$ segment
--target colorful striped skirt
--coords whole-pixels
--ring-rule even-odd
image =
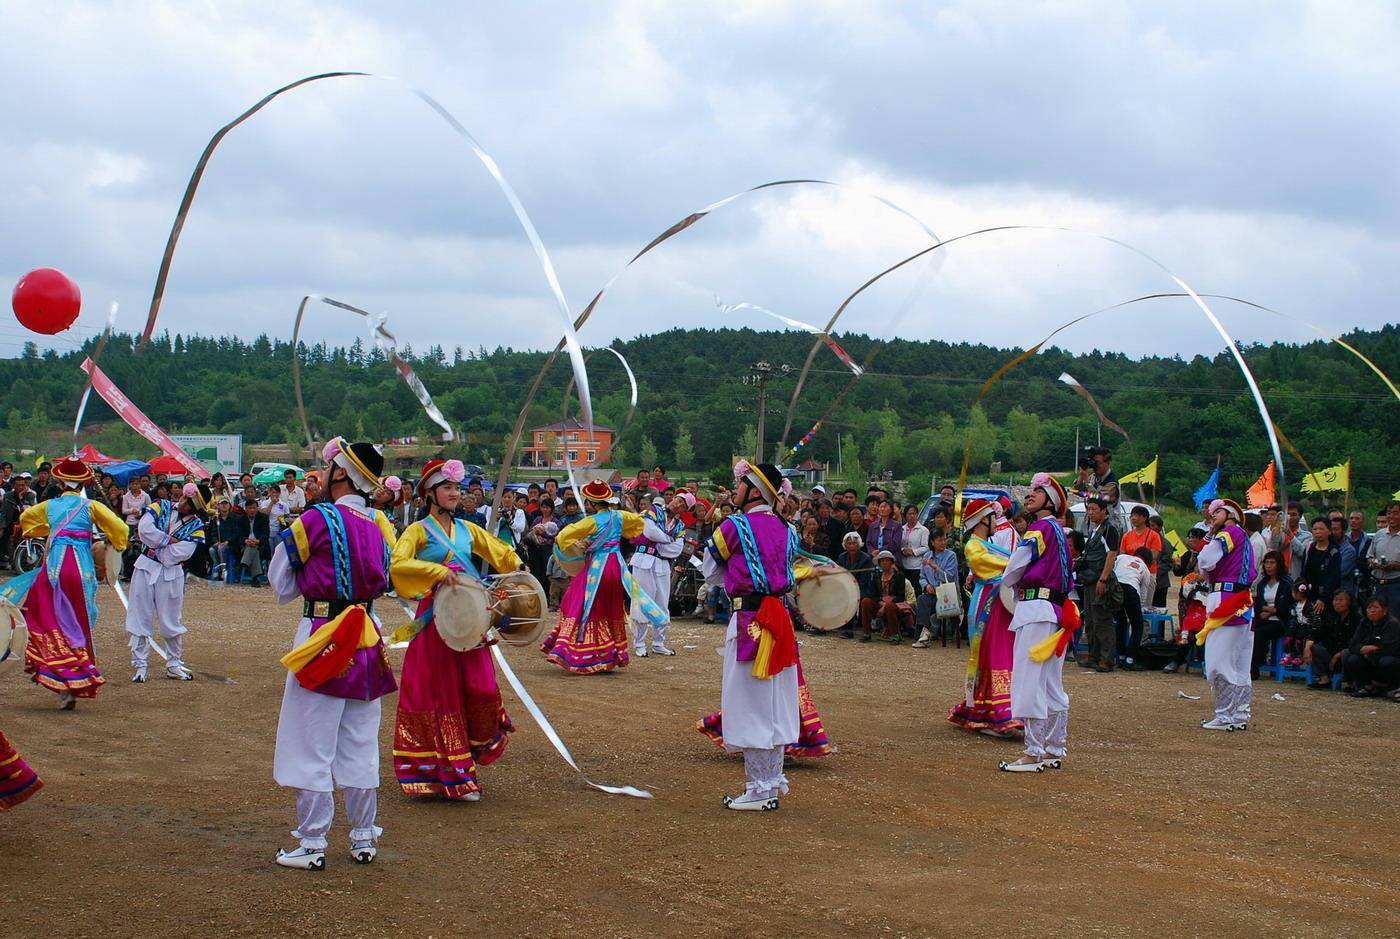
[[[27,594],[22,609],[28,624],[28,639],[24,669],[39,684],[57,693],[66,691],[78,698],[93,698],[105,680],[97,667],[82,578],[75,555],[71,550],[64,553],[57,588],[51,587],[46,569],[42,569]]]
[[[786,756],[811,758],[825,756],[834,752],[804,675],[800,660],[797,665],[798,673],[798,696],[800,727],[799,740],[795,743],[786,745],[784,751]],[[697,722],[696,729],[714,742],[723,750],[725,746],[722,725],[722,711],[714,711]]]
[[[34,795],[43,787],[43,783],[19,755],[1,730],[0,733],[0,811],[8,810],[18,805]]]
[[[435,624],[430,622],[411,642],[405,656],[399,690],[393,751],[394,772],[403,792],[412,795],[428,795],[459,799],[481,789],[477,776],[477,765],[489,765],[502,755],[514,728],[503,706],[490,650],[484,647],[460,652],[449,648],[438,635]]]
[[[587,622],[579,626],[584,603],[587,577],[583,572],[572,579],[561,602],[558,624],[542,643],[541,648],[549,661],[574,674],[590,674],[626,667],[630,661],[627,628],[627,615],[624,605],[626,592],[622,584],[619,556],[615,552],[606,560]]]
[[[983,609],[974,612],[965,687],[964,699],[950,709],[948,720],[960,728],[973,732],[987,731],[998,734],[1009,734],[1022,728],[1022,723],[1011,716],[1011,679],[1013,660],[1014,636],[1009,628],[1011,614],[1002,603],[996,590],[986,590]]]

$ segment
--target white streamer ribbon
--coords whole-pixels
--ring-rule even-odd
[[[94,372],[90,372],[81,398],[78,407],[73,428],[73,449],[76,454],[78,447],[78,435],[93,388]],[[114,328],[118,311],[118,303],[114,300],[110,305],[109,312],[105,328],[95,348],[92,360],[94,366],[98,365],[105,346]]]
[[[583,771],[564,742],[560,737],[510,666],[498,646],[492,645],[491,651],[508,682],[546,737],[567,764],[576,771],[582,780],[591,787],[609,794],[623,795],[650,800],[654,796],[648,791],[630,786],[610,786],[595,782]]]

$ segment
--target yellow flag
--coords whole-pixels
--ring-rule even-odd
[[[1188,553],[1189,549],[1176,531],[1168,531],[1166,535],[1168,542],[1173,546],[1173,556],[1180,556]]]
[[[1349,482],[1350,460],[1343,464],[1309,473],[1304,475],[1301,487],[1302,492],[1347,491],[1350,487]]]
[[[36,469],[42,465],[46,461],[46,457],[41,454],[37,454],[34,461],[34,465]]]
[[[1138,483],[1147,484],[1155,487],[1157,483],[1157,476],[1159,457],[1154,455],[1154,460],[1144,468],[1124,476],[1119,479],[1120,486],[1130,483]]]

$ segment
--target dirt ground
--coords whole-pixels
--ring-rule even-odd
[[[961,686],[965,652],[806,637],[802,658],[837,755],[789,770],[793,791],[775,814],[725,812],[719,797],[742,789],[742,768],[693,730],[695,720],[718,704],[721,628],[683,619],[672,627],[678,657],[637,660],[621,673],[583,678],[565,675],[532,650],[510,649],[509,659],[587,770],[599,781],[647,787],[654,801],[607,795],[586,788],[558,757],[507,688],[506,699],[518,729],[503,760],[482,772],[486,798],[476,805],[409,799],[394,785],[389,758],[395,697],[384,699],[380,860],[366,868],[348,860],[343,819],[338,817],[326,872],[278,869],[274,849],[291,844],[292,800],[269,775],[283,672],[276,661],[291,638],[296,614],[252,588],[216,589],[192,582],[186,608],[190,664],[237,680],[130,684],[117,598],[102,591],[98,654],[110,680],[97,699],[64,714],[10,662],[0,666],[0,725],[45,781],[43,793],[0,819],[0,933],[11,935],[443,936],[482,932],[537,936],[770,935],[1394,935],[1400,932],[1400,881],[1394,870],[1400,798],[1395,768],[1400,706],[1262,682],[1255,685],[1256,722],[1245,735],[1203,732],[1210,697],[1200,677],[1068,671],[1073,704],[1069,761],[1061,772],[1010,776],[995,767],[1016,745],[958,732],[943,719]]]

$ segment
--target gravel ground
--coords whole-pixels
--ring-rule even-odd
[[[587,770],[600,781],[649,787],[653,802],[606,795],[583,787],[506,689],[517,731],[503,760],[482,772],[486,798],[476,805],[408,799],[394,786],[389,762],[395,698],[387,698],[382,730],[381,855],[370,868],[349,862],[341,817],[323,874],[279,869],[270,860],[294,824],[291,799],[269,777],[283,673],[277,661],[293,634],[295,613],[259,590],[190,585],[187,658],[197,668],[238,680],[129,684],[119,605],[104,589],[97,647],[110,682],[96,699],[64,714],[10,662],[0,666],[0,725],[47,784],[39,796],[0,818],[0,920],[7,935],[447,936],[486,930],[511,935],[1283,935],[1376,936],[1400,934],[1400,889],[1388,856],[1397,842],[1400,790],[1394,770],[1400,705],[1259,682],[1255,722],[1247,734],[1209,734],[1196,726],[1209,712],[1209,693],[1199,676],[1068,671],[1073,704],[1069,761],[1062,772],[1015,776],[995,771],[1015,744],[957,732],[943,719],[962,683],[964,650],[852,643],[829,635],[804,639],[803,662],[838,754],[791,770],[792,792],[775,814],[726,813],[718,799],[743,787],[741,768],[693,730],[695,719],[718,704],[721,627],[680,620],[671,631],[679,657],[638,660],[621,673],[582,678],[565,675],[532,649],[510,649],[509,659]]]

